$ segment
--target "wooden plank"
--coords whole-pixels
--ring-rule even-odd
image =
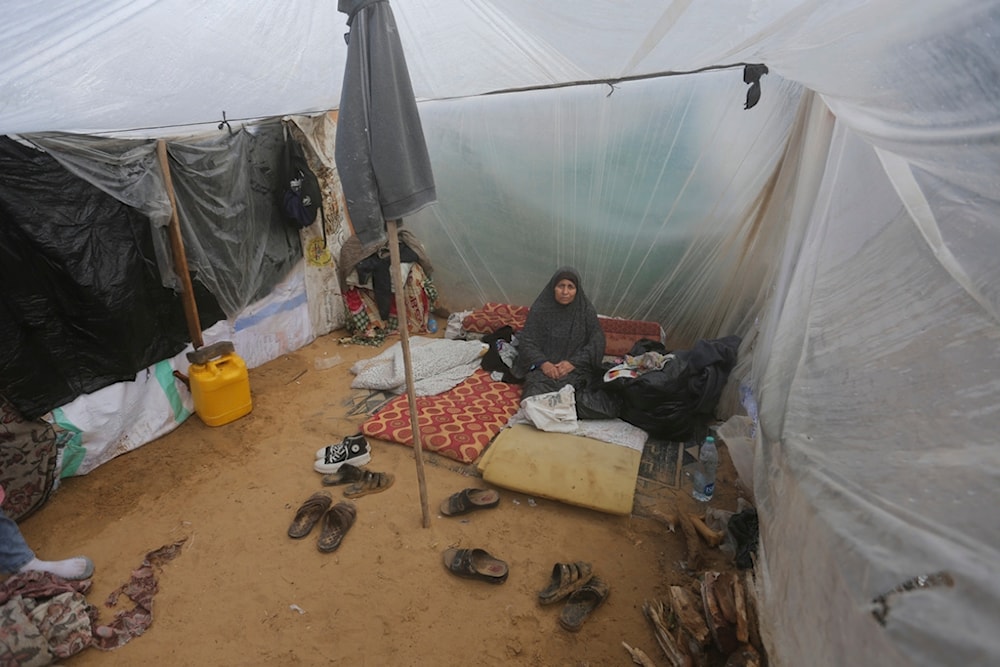
[[[680,625],[694,640],[699,646],[704,646],[710,641],[710,632],[703,616],[702,611],[695,595],[687,589],[679,586],[671,586],[669,590],[669,600],[670,606]]]

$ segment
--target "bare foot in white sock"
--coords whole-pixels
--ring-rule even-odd
[[[45,561],[35,558],[21,568],[19,572],[36,571],[45,571],[68,580],[76,580],[87,579],[93,574],[94,566],[91,560],[83,555],[59,561]]]

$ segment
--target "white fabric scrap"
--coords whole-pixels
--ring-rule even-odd
[[[575,388],[571,385],[567,384],[558,391],[540,394],[526,398],[521,401],[521,407],[525,415],[536,428],[549,432],[574,433],[577,429],[577,419],[575,401]]]

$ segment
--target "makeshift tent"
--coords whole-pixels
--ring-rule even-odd
[[[996,664],[1000,659],[999,524],[991,507],[1000,471],[996,437],[1000,421],[1000,80],[1000,6],[990,0],[703,1],[414,0],[393,5],[435,174],[438,202],[406,220],[434,259],[441,298],[455,310],[487,302],[527,303],[555,266],[574,264],[586,278],[589,295],[602,314],[658,321],[679,341],[739,334],[744,341],[732,391],[756,421],[753,482],[761,523],[761,560],[757,566],[765,639],[774,664]],[[8,1],[0,34],[0,133],[29,140],[44,132],[169,138],[211,130],[216,136],[249,120],[336,110],[346,51],[343,19],[332,1]],[[745,82],[746,64],[768,66],[758,85]],[[760,100],[747,110],[751,90]]]

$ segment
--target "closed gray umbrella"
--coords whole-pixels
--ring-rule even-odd
[[[338,0],[338,10],[348,15],[348,49],[336,135],[335,158],[354,232],[365,247],[385,238],[385,221],[402,219],[437,201],[433,174],[406,62],[389,0]]]

